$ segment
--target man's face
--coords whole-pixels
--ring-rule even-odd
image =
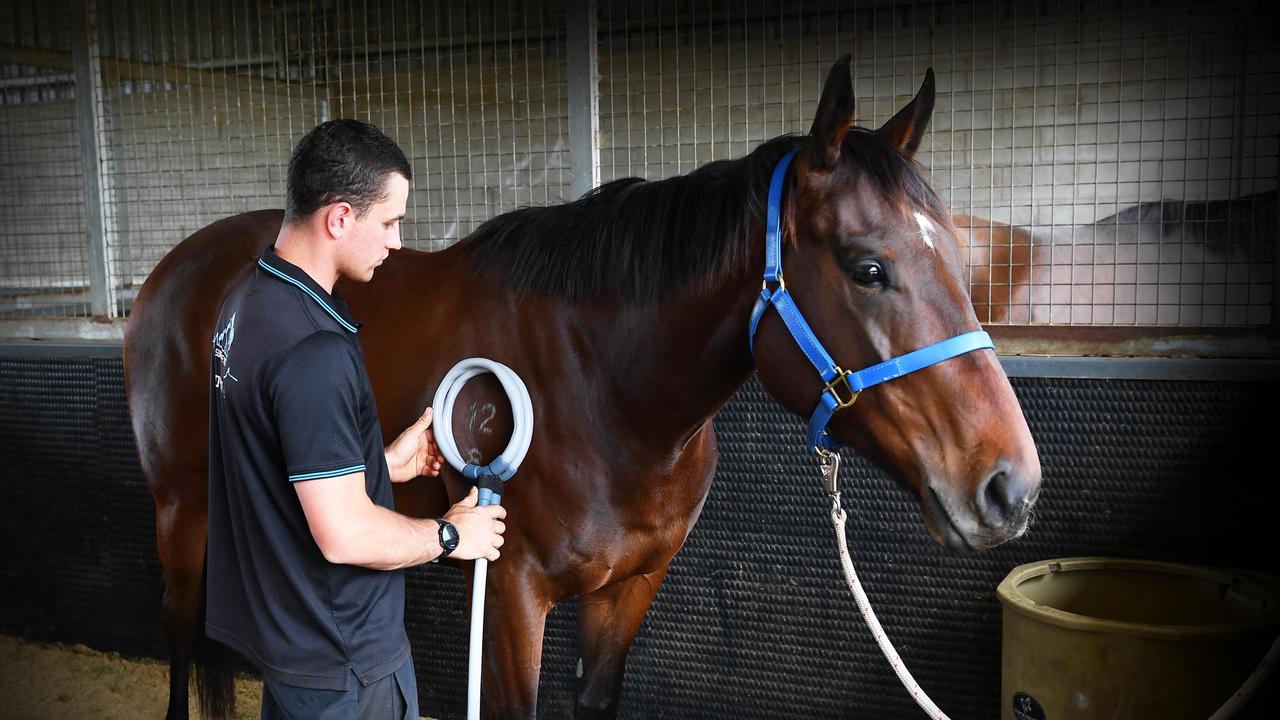
[[[375,270],[392,251],[402,248],[400,236],[400,224],[405,215],[410,182],[396,172],[387,176],[385,199],[372,205],[364,217],[356,219],[351,231],[342,239],[338,271],[348,279],[364,282],[371,280]]]

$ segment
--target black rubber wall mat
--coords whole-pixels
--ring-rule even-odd
[[[8,548],[0,574],[0,622],[5,632],[37,640],[76,642],[135,655],[163,656],[165,646],[158,621],[162,584],[155,548],[154,504],[139,469],[123,391],[123,370],[119,358],[0,358],[0,456],[3,460],[3,478],[0,482],[0,541]]]
[[[886,630],[924,689],[954,718],[996,718],[1000,707],[1000,608],[994,588],[1014,565],[1056,557],[1097,554],[1248,568],[1280,575],[1269,489],[1274,482],[1277,383],[1017,379],[1013,380],[1039,448],[1045,481],[1034,525],[1024,538],[978,556],[958,556],[936,545],[926,534],[916,498],[856,456],[846,453],[842,476],[853,560]],[[875,646],[843,582],[818,471],[803,449],[803,421],[784,412],[752,381],[716,420],[722,456],[717,477],[699,523],[675,561],[630,653],[621,715],[630,718],[921,718]],[[154,549],[154,506],[139,469],[130,432],[119,358],[38,357],[0,357],[0,539],[7,551],[0,574],[0,631],[36,640],[86,644],[127,654],[163,657],[159,568]],[[414,646],[424,712],[440,718],[464,716],[467,602],[460,571],[431,565],[408,572],[407,627]],[[544,645],[541,716],[571,717],[578,669],[576,602],[568,600],[551,613]]]

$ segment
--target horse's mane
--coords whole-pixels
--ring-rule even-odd
[[[1258,248],[1273,243],[1277,219],[1275,190],[1246,196],[1219,200],[1194,201],[1168,200],[1143,202],[1096,221],[1087,227],[1106,231],[1111,242],[1119,238],[1127,242],[1162,242],[1199,245],[1204,248],[1216,259],[1227,257],[1235,261],[1247,261],[1258,258]]]
[[[522,294],[542,294],[576,300],[608,296],[630,301],[650,301],[695,282],[711,285],[748,264],[748,229],[764,220],[771,172],[784,153],[806,141],[806,136],[784,135],[765,142],[743,158],[712,162],[684,175],[655,182],[630,177],[609,182],[566,204],[518,209],[498,216],[479,226],[462,245],[474,274],[493,267],[505,268],[504,284]],[[945,217],[941,204],[915,163],[908,161],[872,132],[853,127],[845,138],[845,150],[856,154],[859,166],[875,180],[888,197],[908,197]]]
[[[1203,222],[1206,226],[1206,237],[1211,241],[1225,238],[1229,230],[1238,230],[1238,226],[1249,226],[1260,223],[1274,223],[1276,211],[1276,194],[1273,190],[1246,196],[1219,200],[1189,201],[1169,199],[1143,202],[1124,209],[1117,213],[1095,221],[1093,225],[1130,224],[1151,224],[1164,226],[1167,234],[1172,233],[1177,226]]]

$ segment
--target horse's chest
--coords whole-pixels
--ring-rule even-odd
[[[620,479],[618,485],[621,489],[618,500],[632,511],[627,513],[629,522],[623,525],[637,531],[663,535],[662,531],[677,528],[682,529],[676,542],[681,543],[696,520],[709,491],[716,463],[714,448],[709,449],[700,443],[697,447],[686,447],[673,462],[647,469],[630,478]]]

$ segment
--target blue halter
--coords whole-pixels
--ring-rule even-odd
[[[779,162],[772,175],[768,199],[766,237],[766,264],[762,290],[751,314],[749,342],[754,355],[754,338],[760,321],[769,306],[775,307],[793,337],[821,377],[825,388],[808,424],[808,443],[819,455],[836,451],[842,446],[825,429],[836,411],[853,405],[862,390],[975,350],[995,348],[990,336],[984,331],[968,332],[855,372],[845,371],[837,365],[810,328],[786,288],[781,267],[782,249],[780,226],[782,186],[789,166],[799,148],[787,153]]]

